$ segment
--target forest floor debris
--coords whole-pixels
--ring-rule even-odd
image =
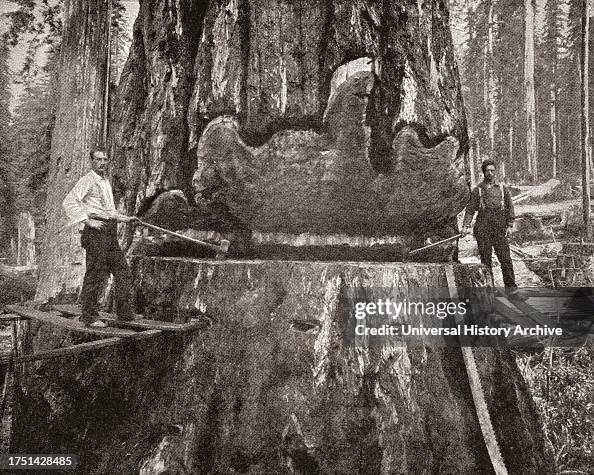
[[[561,348],[549,347],[537,353],[532,353],[516,350],[516,360],[531,391],[540,413],[545,435],[552,444],[558,473],[569,470],[573,473],[591,474],[594,466],[594,405],[592,397],[594,390],[594,346],[590,345],[577,348]]]

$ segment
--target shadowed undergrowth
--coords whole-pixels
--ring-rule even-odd
[[[548,348],[537,354],[526,354],[518,352],[516,360],[531,390],[541,415],[545,435],[551,442],[554,450],[557,469],[561,473],[565,470],[579,470],[571,473],[591,473],[594,466],[594,447],[591,443],[594,439],[594,367],[592,363],[594,356],[594,348],[587,346],[577,348]]]

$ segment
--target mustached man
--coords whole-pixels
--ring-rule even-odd
[[[107,178],[108,160],[105,150],[96,148],[90,152],[91,171],[82,177],[64,199],[63,207],[72,225],[84,225],[81,235],[81,244],[86,252],[86,268],[81,295],[82,311],[81,320],[86,326],[94,328],[103,328],[108,325],[99,319],[98,306],[98,299],[111,273],[114,278],[114,290],[117,319],[125,321],[133,319],[130,300],[130,294],[132,279],[130,269],[117,240],[117,222],[129,222],[135,219],[121,214],[115,210],[112,188]]]
[[[471,223],[475,213],[478,213],[473,232],[477,242],[481,262],[488,267],[492,276],[492,252],[493,248],[500,263],[505,287],[515,289],[516,285],[508,238],[512,230],[515,217],[514,208],[508,188],[496,181],[496,168],[494,160],[485,160],[482,164],[483,180],[477,187],[472,190],[470,201],[466,209],[462,231],[463,236],[469,235]]]

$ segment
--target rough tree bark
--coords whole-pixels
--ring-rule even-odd
[[[77,474],[139,473],[143,475],[234,473],[256,474],[449,473],[476,475],[493,473],[476,415],[460,348],[409,345],[380,346],[348,343],[344,336],[347,319],[344,292],[351,287],[389,290],[391,298],[404,302],[415,295],[414,288],[444,288],[453,283],[446,278],[446,264],[361,263],[255,260],[216,261],[145,257],[132,260],[139,308],[147,317],[178,321],[199,313],[208,315],[214,324],[205,330],[154,339],[80,355],[24,366],[27,372],[23,379],[26,390],[19,394],[11,449],[12,453],[77,453],[81,460]],[[504,348],[474,348],[474,352],[493,426],[509,474],[548,474],[553,472],[534,404],[511,353]],[[39,350],[71,343],[74,336],[47,325],[33,323],[32,346]],[[456,286],[464,288],[486,285],[489,273],[483,266],[453,265]]]
[[[514,121],[510,119],[508,138],[508,163],[512,164],[513,162],[514,137]],[[503,176],[505,177],[505,173]]]
[[[24,266],[31,267],[36,265],[35,237],[36,231],[33,218],[29,212],[20,212],[17,227],[17,266]]]
[[[485,49],[485,86],[487,90],[486,107],[485,107],[489,114],[489,158],[495,159],[495,130],[497,122],[496,97],[496,81],[494,71],[494,40],[496,32],[495,30],[497,22],[496,16],[494,12],[494,1],[490,0],[488,8],[488,40]],[[506,176],[502,173],[502,177]]]
[[[558,156],[557,136],[558,132],[557,115],[557,87],[555,73],[555,67],[553,70],[553,77],[550,92],[550,129],[551,143],[552,165],[552,178],[557,178]]]
[[[589,12],[590,0],[582,0],[581,33],[581,57],[580,61],[581,77],[581,153],[582,175],[583,203],[583,211],[584,229],[583,236],[586,241],[591,241],[592,237],[592,225],[590,217],[590,170],[591,172],[589,152],[590,154],[589,107],[589,47],[590,25],[590,17]]]
[[[175,2],[160,0],[144,0],[141,4],[133,32],[133,40],[129,56],[122,73],[114,101],[114,113],[111,128],[111,151],[116,160],[114,172],[114,193],[121,206],[130,212],[142,211],[145,205],[164,190],[175,189],[189,190],[191,177],[195,166],[195,160],[188,150],[188,129],[186,117],[192,90],[194,74],[193,65],[204,13],[208,2],[187,0]]]
[[[75,291],[81,285],[84,268],[84,258],[80,245],[78,232],[74,227],[64,228],[67,223],[62,207],[63,198],[80,177],[89,170],[89,150],[101,144],[104,94],[106,71],[106,53],[105,49],[108,27],[107,16],[108,0],[66,0],[64,4],[64,20],[60,64],[59,96],[55,126],[52,137],[50,169],[48,179],[46,226],[40,261],[40,277],[35,299],[41,300],[51,297],[62,291]]]
[[[476,165],[478,160],[477,155],[476,147],[474,139],[470,138],[469,143],[470,143],[468,155],[469,157],[469,179],[471,187],[475,187],[478,182],[477,177],[477,167]]]
[[[225,136],[232,142],[222,142],[199,164],[220,162],[209,171],[230,188],[253,190],[246,210],[233,197],[213,189],[205,203],[208,219],[201,209],[197,214],[194,227],[222,232],[277,233],[269,239],[280,240],[304,233],[314,234],[319,243],[333,233],[344,233],[359,243],[366,237],[413,236],[410,223],[417,223],[418,241],[432,234],[448,236],[455,233],[454,217],[467,202],[467,178],[464,172],[467,147],[466,124],[449,30],[447,10],[442,2],[334,1],[313,0],[305,2],[229,0],[220,2],[185,2],[164,6],[158,1],[142,3],[130,56],[122,76],[114,144],[120,164],[118,178],[127,211],[140,212],[162,190],[176,188],[191,191],[191,173],[197,166],[195,152],[201,153],[201,140],[208,124],[226,116],[219,127],[232,127]],[[343,178],[363,170],[359,188],[383,188],[384,202],[371,193],[360,208],[375,209],[375,215],[349,223],[337,223],[337,210],[362,196],[355,193],[346,201],[310,197],[311,223],[304,214],[274,212],[274,204],[305,204],[282,186],[308,173],[337,190],[353,185]],[[250,169],[249,154],[239,158],[233,154],[246,147],[259,157],[278,189],[256,199],[260,184],[255,173],[243,174],[237,182],[231,179],[240,174],[234,165]],[[359,92],[351,85],[353,103],[337,101],[336,91],[358,71],[373,75]],[[340,141],[334,133],[348,127],[324,113],[336,104],[353,128],[359,123],[355,136]],[[382,228],[373,226],[388,207],[394,216]],[[342,75],[339,68],[356,59],[360,67]],[[419,149],[415,159],[404,160],[401,151]],[[342,163],[342,177],[323,172]],[[324,217],[332,231],[318,227],[319,217]],[[309,162],[298,163],[294,156],[301,156],[306,149]],[[161,19],[152,12],[171,11]],[[430,202],[438,206],[419,206],[414,203]],[[439,153],[450,146],[450,153]]]
[[[528,170],[531,180],[535,183],[538,179],[537,147],[536,136],[536,117],[535,96],[534,73],[534,47],[535,13],[535,0],[525,0],[525,38],[524,83],[525,95],[526,117],[526,131],[527,135],[526,144]]]

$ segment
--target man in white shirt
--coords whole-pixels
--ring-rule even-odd
[[[128,222],[136,219],[120,214],[115,208],[112,188],[106,177],[108,160],[105,150],[97,149],[90,152],[92,170],[81,178],[64,199],[63,206],[70,221],[70,225],[84,226],[81,235],[81,244],[86,252],[86,271],[81,292],[82,313],[81,319],[88,327],[101,328],[108,326],[98,318],[98,296],[103,290],[109,274],[113,273],[117,320],[130,320],[134,318],[131,308],[130,297],[132,278],[128,264],[117,240],[117,222]]]

